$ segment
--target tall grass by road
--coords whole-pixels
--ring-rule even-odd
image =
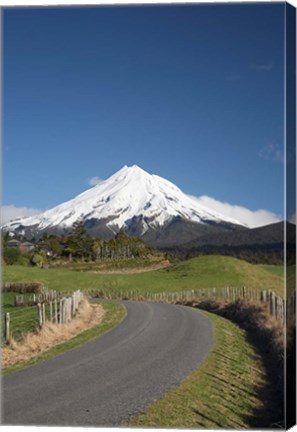
[[[49,349],[42,354],[36,356],[27,361],[2,369],[2,374],[7,374],[24,368],[48,359],[56,356],[64,352],[75,348],[107,332],[120,323],[125,318],[127,311],[123,304],[115,302],[101,302],[102,305],[105,311],[105,314],[101,323],[87,330],[81,332],[81,333],[65,342],[59,344]]]

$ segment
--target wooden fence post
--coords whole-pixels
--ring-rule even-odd
[[[65,298],[64,307],[65,312],[64,315],[64,323],[67,323],[68,321],[68,303],[67,298]]]
[[[281,297],[276,296],[276,302],[277,314],[277,318],[283,322],[284,322],[284,316],[283,305],[283,301]]]
[[[49,304],[50,308],[50,322],[53,322],[53,303],[51,300]]]
[[[66,298],[63,298],[62,307],[62,322],[65,323],[66,321]]]
[[[10,342],[10,314],[8,311],[5,315],[5,340],[8,345]]]
[[[58,321],[58,310],[57,303],[57,299],[55,299],[54,302],[54,322],[57,323]]]
[[[229,291],[229,287],[226,287],[226,296],[229,301],[230,296]]]
[[[60,299],[59,304],[59,323],[62,324],[63,322],[63,299]]]
[[[74,318],[75,314],[75,294],[74,292],[71,298],[72,300],[72,306],[71,304],[72,308],[72,315]]]
[[[45,303],[43,303],[42,306],[42,314],[43,324],[45,324],[46,320],[45,307]]]
[[[38,320],[39,322],[39,328],[42,328],[43,321],[42,318],[43,318],[42,316],[42,312],[41,305],[39,302],[37,305]]]
[[[71,321],[71,312],[72,300],[70,296],[67,300],[67,321]]]
[[[273,316],[275,316],[275,293],[273,291],[269,290],[269,296],[270,310],[270,314]]]

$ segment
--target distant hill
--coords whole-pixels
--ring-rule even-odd
[[[270,262],[278,263],[283,262],[284,256],[284,222],[279,222],[262,227],[251,229],[243,229],[231,232],[217,233],[198,237],[178,247],[177,250],[180,254],[192,255],[196,255],[200,253],[207,254],[214,254],[229,255],[242,258],[252,262]],[[288,243],[288,257],[294,261],[294,256],[296,237],[296,226],[287,222],[286,228]]]

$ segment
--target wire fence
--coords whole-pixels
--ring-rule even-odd
[[[107,290],[101,289],[97,291],[92,290],[87,292],[89,296],[105,299],[118,300],[129,300],[172,303],[182,303],[206,300],[219,300],[229,302],[233,302],[242,298],[252,301],[258,301],[267,305],[270,314],[277,319],[285,323],[296,309],[296,291],[288,299],[284,299],[271,290],[265,290],[261,291],[244,287],[226,287],[224,288],[207,288],[195,290],[191,290],[176,292],[165,292],[159,293],[135,291]]]
[[[177,304],[187,304],[187,302],[200,302],[204,300],[213,300],[227,302],[234,302],[239,299],[243,298],[252,301],[260,302],[266,305],[270,314],[278,320],[285,324],[295,314],[296,308],[296,292],[286,299],[281,298],[273,290],[267,290],[261,291],[249,288],[245,287],[208,288],[175,292],[164,292],[158,293],[133,290],[112,290],[108,289],[92,290],[85,290],[84,294],[90,297],[113,300],[127,300],[157,302]],[[16,294],[14,303],[15,307],[36,306],[37,323],[40,330],[48,320],[49,321],[57,324],[63,324],[71,321],[75,315],[83,296],[81,291],[77,290],[67,295],[57,291],[50,290],[46,287],[42,287],[38,284],[35,285],[36,292],[29,293],[27,283],[22,288],[24,294]],[[9,343],[11,336],[12,318],[9,312],[4,314],[4,339],[6,343]],[[13,286],[11,290],[15,291],[15,286]]]
[[[58,292],[51,290],[45,291],[45,293],[31,295],[34,296],[17,295],[18,299],[14,302],[18,302],[18,306],[32,306],[32,304],[36,306],[36,311],[38,327],[40,330],[44,326],[46,322],[50,322],[58,324],[62,324],[69,323],[75,316],[79,307],[80,303],[84,297],[82,292],[79,290],[74,291],[71,295],[65,296]],[[11,318],[11,313],[7,311],[4,315],[4,323],[3,327],[4,331],[4,339],[5,343],[9,344],[12,336],[12,329],[14,322]],[[14,319],[18,319],[18,315],[14,315]]]

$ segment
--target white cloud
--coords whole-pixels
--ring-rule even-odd
[[[197,197],[191,196],[199,203],[204,206],[223,215],[223,216],[227,216],[235,219],[251,228],[259,227],[273,223],[278,222],[281,220],[277,215],[269,211],[261,209],[260,210],[252,211],[244,207],[239,206],[230,204],[225,202],[221,202],[217,200],[207,196],[203,196]]]
[[[27,217],[35,215],[41,212],[43,210],[38,209],[23,207],[16,207],[13,205],[8,205],[6,206],[1,206],[0,225],[4,225],[10,221],[15,219],[19,217]]]
[[[96,176],[88,180],[90,186],[93,186],[101,184],[104,180]]]
[[[270,143],[265,146],[258,152],[258,156],[262,159],[267,160],[272,160],[277,161],[283,163],[284,161],[284,156],[283,149],[277,144]]]

